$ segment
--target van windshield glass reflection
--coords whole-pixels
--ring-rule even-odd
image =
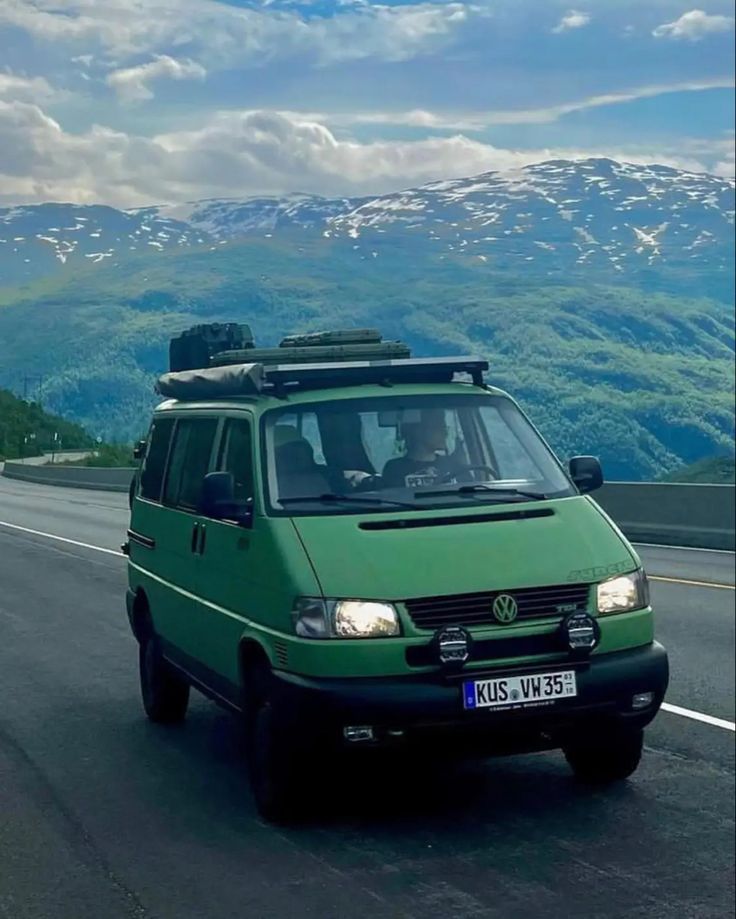
[[[465,502],[508,502],[570,495],[575,493],[564,471],[537,433],[510,399],[494,396],[481,397],[450,393],[424,396],[390,396],[367,399],[324,401],[270,411],[264,418],[265,452],[271,508],[296,513],[335,513],[389,510],[399,504],[424,508]],[[336,500],[340,497],[362,496],[363,501]]]

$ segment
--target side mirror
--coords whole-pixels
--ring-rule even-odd
[[[147,440],[139,440],[133,449],[133,458],[136,460],[140,460],[144,456],[146,448]]]
[[[242,527],[251,527],[253,522],[253,507],[252,500],[244,501],[238,501],[235,497],[235,483],[232,473],[226,472],[214,472],[206,475],[203,481],[198,510],[199,514],[216,520],[231,521]]]
[[[581,493],[589,493],[601,487],[604,481],[602,469],[599,461],[596,457],[590,456],[576,456],[571,459],[569,465],[570,476]]]

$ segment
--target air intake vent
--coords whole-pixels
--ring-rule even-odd
[[[498,523],[506,521],[549,517],[554,515],[554,510],[547,508],[540,508],[481,514],[474,514],[470,516],[452,516],[420,517],[364,521],[359,524],[360,529],[372,531],[402,529],[410,529],[440,526],[465,525],[487,523]]]
[[[276,661],[279,667],[284,668],[288,667],[288,647],[285,642],[276,640],[274,643],[274,653]]]

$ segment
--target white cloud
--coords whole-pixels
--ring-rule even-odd
[[[45,101],[58,94],[44,78],[38,77],[29,78],[8,71],[0,73],[0,99],[23,101]]]
[[[298,190],[326,194],[376,194],[447,177],[518,167],[545,159],[603,155],[639,162],[663,162],[679,167],[703,171],[703,159],[680,151],[668,154],[651,150],[582,150],[555,148],[518,151],[500,148],[459,135],[422,140],[360,143],[352,139],[339,139],[322,123],[272,112],[221,112],[211,116],[198,130],[178,131],[147,139],[98,125],[83,133],[71,134],[34,104],[0,101],[0,136],[4,137],[0,166],[0,199],[10,204],[59,200],[83,203],[102,202],[124,207],[160,203],[176,203],[206,197],[230,197]]]
[[[734,18],[721,15],[710,15],[698,8],[682,15],[679,19],[661,25],[654,29],[652,34],[658,38],[667,38],[677,40],[683,39],[693,41],[698,41],[710,34],[729,31],[734,28]]]
[[[207,72],[200,64],[190,60],[178,60],[166,55],[156,55],[152,61],[132,67],[115,70],[107,75],[106,83],[113,88],[121,100],[127,102],[145,101],[155,97],[149,86],[149,82],[164,77],[175,80],[194,79],[204,79]]]
[[[419,109],[406,112],[383,113],[375,112],[354,115],[346,114],[334,115],[322,114],[317,117],[332,124],[388,124],[444,130],[453,130],[475,132],[497,125],[546,124],[552,123],[571,113],[673,93],[705,91],[717,88],[730,88],[734,86],[734,77],[724,77],[719,79],[637,87],[627,90],[597,95],[569,102],[536,109],[497,110],[448,114],[442,114]]]
[[[561,19],[559,23],[552,29],[553,33],[558,34],[570,30],[582,28],[590,23],[591,17],[589,13],[575,10],[569,10]]]
[[[715,138],[684,139],[679,146],[684,153],[700,158],[705,158],[712,164],[710,170],[713,174],[725,177],[733,177],[736,173],[736,137],[733,132],[727,132],[724,136]]]
[[[330,17],[303,17],[296,11],[244,8],[208,0],[26,0],[4,0],[0,6],[0,23],[21,28],[42,41],[63,42],[89,54],[90,49],[123,62],[144,54],[170,52],[186,47],[186,52],[211,68],[245,65],[301,56],[323,65],[366,58],[400,62],[449,43],[476,8],[463,2],[421,2],[399,6],[377,5],[352,5]]]

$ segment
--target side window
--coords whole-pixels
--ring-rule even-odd
[[[253,497],[253,464],[251,423],[244,419],[231,419],[226,422],[223,434],[221,454],[217,469],[232,473],[235,481],[235,498],[239,501],[244,501]]]
[[[162,419],[154,421],[151,429],[147,451],[142,466],[140,481],[140,497],[150,500],[160,501],[165,468],[174,423],[174,419]]]
[[[188,510],[196,510],[198,506],[203,480],[209,469],[210,459],[218,423],[216,419],[202,418],[179,419],[176,428],[164,493],[164,504]]]

